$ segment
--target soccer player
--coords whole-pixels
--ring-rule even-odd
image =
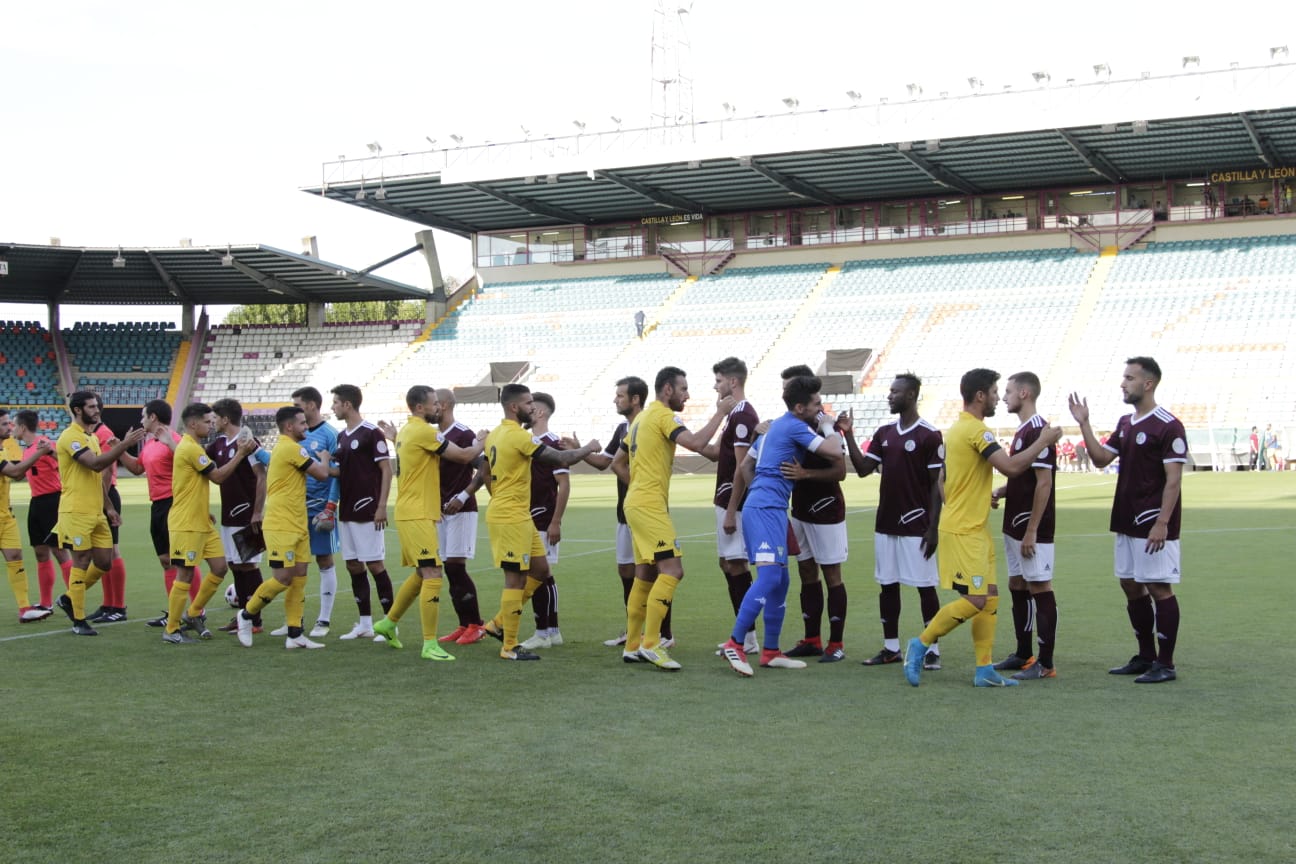
[[[630,478],[624,506],[638,564],[655,565],[655,572],[638,569],[627,607],[627,640],[622,652],[624,662],[647,662],[667,671],[681,668],[660,645],[662,621],[670,609],[677,586],[683,578],[682,551],[669,512],[669,492],[676,445],[701,453],[736,402],[732,397],[721,398],[711,419],[695,433],[686,428],[679,414],[690,397],[686,373],[676,366],[667,366],[658,371],[654,385],[656,399],[631,423],[621,447],[626,448]]]
[[[72,630],[75,635],[94,636],[98,634],[85,619],[85,592],[102,578],[113,564],[113,537],[108,525],[120,522],[120,516],[106,493],[102,472],[112,467],[124,451],[144,438],[145,431],[137,426],[105,452],[101,450],[99,438],[92,431],[100,424],[101,404],[97,394],[90,390],[73,391],[68,400],[72,421],[59,437],[56,449],[63,488],[59,504],[58,524],[60,544],[71,552],[72,564],[68,589],[56,602],[74,624]]]
[[[15,436],[24,448],[23,459],[31,458],[44,443],[49,452],[43,456],[39,456],[28,470],[27,478],[31,496],[27,518],[28,538],[36,557],[40,607],[52,609],[56,571],[61,568],[64,584],[68,584],[71,565],[70,555],[58,544],[57,529],[58,510],[62,487],[53,442],[39,432],[39,415],[33,410],[20,410],[15,415]]]
[[[103,601],[101,606],[87,617],[91,623],[126,621],[125,593],[126,571],[124,559],[121,555],[119,541],[122,507],[117,481],[117,461],[101,472],[101,478],[109,503],[118,517],[110,522],[109,526],[112,543],[110,567],[103,577]],[[102,451],[111,450],[118,440],[108,426],[101,422],[92,431],[98,439]]]
[[[1045,425],[1033,443],[1009,457],[983,419],[994,416],[999,400],[997,371],[977,367],[963,375],[959,386],[964,405],[958,419],[945,436],[945,503],[940,515],[938,564],[942,588],[957,590],[959,598],[943,606],[918,637],[911,639],[903,662],[908,683],[918,687],[927,651],[940,638],[970,619],[976,656],[975,687],[1014,686],[1019,682],[1001,677],[993,667],[992,656],[998,599],[993,546],[988,529],[994,469],[1010,478],[1028,471],[1038,455],[1060,439],[1062,429]]]
[[[570,495],[570,469],[564,465],[556,467],[532,460],[531,511],[532,519],[544,542],[549,573],[531,598],[536,626],[536,633],[521,644],[528,651],[563,645],[563,640],[558,624],[558,593],[552,569],[558,562],[561,537],[561,523]],[[563,449],[560,437],[549,429],[549,420],[556,407],[551,395],[538,391],[532,393],[531,421],[523,426],[530,430],[535,438],[554,450]]]
[[[1087,400],[1074,393],[1068,399],[1071,414],[1079,424],[1092,462],[1100,470],[1119,458],[1120,466],[1109,526],[1115,535],[1115,571],[1127,601],[1127,612],[1137,639],[1139,652],[1126,664],[1110,670],[1111,674],[1135,676],[1136,683],[1161,683],[1176,680],[1174,654],[1180,618],[1179,606],[1172,587],[1180,581],[1181,476],[1188,456],[1183,423],[1155,402],[1155,392],[1163,373],[1152,357],[1134,357],[1127,360],[1121,384],[1124,402],[1134,407],[1133,414],[1122,416],[1107,442],[1100,444],[1091,428]]]
[[[811,376],[794,376],[784,383],[783,398],[787,413],[775,419],[747,458],[754,461],[750,489],[736,474],[735,495],[747,492],[742,512],[743,530],[749,558],[757,567],[756,579],[743,600],[729,640],[722,646],[721,653],[738,674],[749,677],[754,673],[741,643],[759,615],[764,619],[765,644],[759,657],[762,668],[805,668],[805,662],[785,656],[778,648],[790,579],[787,566],[788,506],[795,482],[784,474],[784,465],[801,462],[808,454],[821,453],[829,464],[844,471],[845,458],[841,439],[832,431],[830,418],[821,436],[813,429],[822,412],[819,378]]]
[[[440,465],[442,458],[463,464],[470,463],[482,453],[481,441],[476,441],[468,448],[461,448],[447,440],[437,429],[441,414],[435,389],[424,385],[415,385],[407,391],[406,400],[411,416],[396,436],[396,469],[400,478],[395,513],[396,527],[402,550],[402,563],[415,569],[399,589],[385,617],[373,625],[373,632],[383,637],[392,648],[402,648],[396,624],[418,598],[423,637],[422,659],[451,662],[455,658],[438,644],[437,639],[442,572],[437,524],[441,520]]]
[[[863,661],[864,666],[880,666],[900,661],[899,626],[902,605],[901,585],[917,589],[923,625],[927,626],[939,611],[937,554],[939,521],[943,502],[940,487],[940,475],[944,460],[944,446],[941,432],[918,415],[921,379],[909,372],[895,376],[888,393],[888,408],[898,419],[876,429],[866,453],[861,452],[853,434],[853,417],[840,420],[853,466],[861,478],[880,469],[879,501],[875,521],[875,578],[879,585],[879,610],[883,633],[883,646],[877,654]],[[939,643],[930,647],[923,661],[926,670],[940,670]]]
[[[170,543],[170,565],[176,568],[176,576],[169,590],[167,620],[162,640],[170,644],[184,644],[194,641],[182,632],[181,627],[192,630],[202,639],[211,638],[203,609],[219,588],[228,569],[221,539],[209,511],[209,483],[222,484],[233,475],[239,464],[260,446],[250,436],[238,442],[233,458],[218,468],[200,443],[210,435],[213,423],[211,407],[203,403],[193,403],[182,409],[181,418],[185,433],[170,459],[173,491],[168,504],[166,530]],[[195,594],[191,588],[200,575],[197,568],[199,560],[206,560],[209,570]]]
[[[582,446],[571,440],[564,440],[565,449],[560,451],[546,445],[522,428],[531,421],[534,398],[528,387],[518,384],[508,384],[501,388],[500,398],[504,416],[500,425],[490,432],[485,441],[490,474],[487,483],[492,496],[487,511],[486,519],[494,562],[503,571],[504,581],[499,612],[485,625],[487,634],[502,641],[501,659],[516,661],[540,660],[538,655],[521,647],[517,639],[522,607],[526,601],[543,583],[548,571],[544,541],[530,517],[531,463],[537,460],[549,466],[568,467],[601,449],[597,441],[591,441]]]
[[[611,467],[617,478],[616,537],[616,552],[617,572],[623,588],[623,605],[628,602],[635,580],[636,566],[633,544],[625,516],[624,503],[629,481],[628,462],[621,446],[629,427],[642,411],[648,395],[647,383],[636,376],[627,376],[616,383],[614,406],[617,413],[625,419],[618,425],[605,448],[600,452],[589,455],[585,461],[600,472]],[[620,636],[605,640],[604,646],[617,647],[625,644],[626,635],[623,631]],[[669,610],[662,626],[663,642],[668,641],[670,615]]]
[[[31,604],[28,580],[23,560],[19,527],[10,505],[10,487],[12,479],[22,478],[35,463],[52,452],[48,441],[43,441],[30,456],[24,457],[17,441],[12,437],[13,423],[7,409],[0,408],[0,492],[0,548],[6,564],[9,582],[17,603],[19,623],[29,623],[49,617],[51,609]]]
[[[172,564],[172,552],[168,535],[168,515],[173,502],[172,480],[174,452],[182,437],[171,429],[172,408],[165,400],[153,399],[145,405],[141,413],[141,423],[147,434],[137,457],[128,452],[123,454],[119,461],[132,475],[146,475],[151,506],[150,523],[150,537],[164,576],[164,590],[169,602],[172,586],[177,577],[177,565]],[[164,610],[163,615],[145,622],[151,626],[167,626],[167,615]],[[201,573],[198,578],[190,581],[190,599],[196,596],[200,587]]]
[[[234,535],[254,524],[259,528],[263,522],[266,493],[266,465],[269,455],[264,449],[256,449],[249,457],[238,462],[232,473],[219,487],[221,510],[219,530],[226,560],[232,573],[240,608],[244,608],[262,582],[260,569],[261,553],[246,555],[240,551]],[[243,408],[237,400],[225,397],[211,404],[217,437],[206,449],[206,453],[218,469],[234,460],[239,443],[248,438],[259,444],[249,429],[243,432]],[[225,632],[237,632],[237,619],[232,617],[230,622],[220,629]],[[253,619],[253,633],[261,632],[260,615]]]
[[[997,507],[1003,499],[1003,540],[1009,580],[1016,645],[1015,651],[994,667],[998,670],[1017,670],[1012,677],[1018,680],[1055,678],[1054,653],[1057,618],[1057,609],[1052,583],[1054,573],[1055,483],[1058,447],[1047,447],[1038,454],[1029,471],[1011,479],[993,493],[992,506]],[[1035,411],[1041,388],[1039,377],[1031,372],[1020,372],[1008,378],[1004,396],[1005,407],[1021,421],[1011,444],[1011,453],[1016,454],[1031,444],[1048,422]],[[1037,622],[1039,651],[1038,658],[1031,650]]]
[[[442,521],[438,530],[444,574],[449,584],[450,597],[458,620],[458,626],[438,641],[465,645],[474,644],[485,637],[476,586],[467,569],[467,562],[475,557],[478,522],[478,505],[475,493],[486,483],[484,460],[480,457],[471,463],[442,462],[440,474],[440,488]],[[438,388],[436,394],[441,411],[439,429],[449,442],[463,449],[471,449],[477,441],[476,432],[454,419],[456,400],[451,389]]]
[[[735,530],[731,533],[725,531],[724,525],[734,483],[735,469],[741,464],[757,434],[757,425],[761,422],[755,408],[745,399],[745,383],[749,368],[737,357],[728,357],[713,365],[714,389],[720,398],[731,398],[735,400],[734,406],[722,423],[719,440],[703,448],[701,455],[717,463],[715,487],[713,502],[719,565],[726,582],[734,614],[738,613],[745,595],[752,585],[752,576],[742,533],[740,515],[734,521]],[[754,629],[744,638],[744,647],[749,653],[760,650]],[[739,509],[743,502],[737,501],[734,506]]]
[[[313,474],[306,477],[307,514],[310,520],[309,531],[310,552],[315,558],[320,577],[320,613],[310,633],[310,638],[321,638],[327,636],[337,588],[337,577],[334,556],[339,550],[339,539],[336,529],[336,515],[339,497],[339,487],[335,479],[319,480]],[[324,449],[331,453],[336,452],[338,433],[322,416],[322,396],[317,388],[307,386],[295,390],[291,396],[294,405],[303,410],[307,423],[307,430],[303,445],[309,454]],[[281,635],[277,629],[271,635]]]
[[[392,476],[391,454],[384,432],[361,416],[362,392],[356,385],[343,384],[332,388],[332,414],[346,426],[338,436],[332,473],[339,479],[340,495],[337,532],[359,614],[359,621],[342,639],[374,638],[369,577],[371,573],[384,614],[393,603],[392,581],[385,568],[385,531],[388,521],[388,500]]]
[[[841,575],[842,564],[847,560],[849,547],[844,497],[840,483],[845,477],[845,458],[831,462],[822,452],[805,453],[802,461],[789,463],[784,469],[785,476],[792,480],[790,525],[795,542],[801,588],[799,598],[806,636],[786,654],[790,657],[818,656],[821,662],[837,662],[844,659],[844,626],[847,610],[847,593]],[[808,366],[798,365],[784,369],[780,376],[784,382],[796,377],[815,377]],[[830,631],[828,645],[823,645],[821,631],[825,600],[824,582],[826,583]],[[837,431],[833,419],[827,416],[816,419],[824,436]]]
[[[245,607],[236,615],[238,640],[247,648],[253,645],[253,618],[280,593],[288,592],[284,602],[287,624],[285,647],[289,649],[317,649],[325,646],[308,638],[303,631],[307,561],[310,551],[306,490],[307,477],[322,482],[330,479],[331,451],[322,447],[313,455],[306,449],[307,423],[304,410],[295,405],[282,407],[276,412],[275,421],[280,434],[271,453],[267,474],[267,491],[263,529],[272,577],[263,581]]]

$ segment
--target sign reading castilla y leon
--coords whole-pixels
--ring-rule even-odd
[[[646,216],[641,218],[641,224],[645,225],[654,224],[672,224],[692,222],[698,222],[704,220],[704,215],[699,213],[694,213],[684,214],[678,213],[671,215],[660,215]]]
[[[1210,176],[1210,183],[1231,183],[1273,180],[1296,179],[1296,167],[1272,167],[1220,172],[1213,172]]]

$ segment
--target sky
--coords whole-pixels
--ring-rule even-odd
[[[523,126],[536,134],[570,134],[579,119],[591,130],[647,124],[653,107],[652,37],[656,0],[565,0],[561,3],[493,2],[190,2],[7,3],[0,66],[5,95],[0,115],[0,242],[46,243],[54,236],[67,246],[175,246],[185,237],[200,246],[255,242],[299,252],[303,236],[316,235],[321,258],[360,269],[412,245],[417,225],[309,195],[299,189],[319,182],[324,161],[367,155],[366,144],[378,141],[387,153],[428,149],[427,137],[447,142],[452,132],[472,143],[520,139]],[[1270,46],[1296,44],[1288,3],[1249,3],[1246,15],[1217,18],[1210,7],[1147,1],[1100,14],[1074,5],[1031,2],[888,4],[827,1],[799,4],[752,0],[680,0],[688,32],[695,117],[719,119],[726,101],[744,114],[777,113],[784,97],[795,96],[803,109],[847,105],[846,90],[899,99],[908,83],[921,83],[926,93],[966,91],[968,76],[980,77],[988,90],[1029,85],[1033,70],[1091,81],[1093,63],[1108,63],[1114,76],[1178,72],[1183,55],[1200,55],[1202,69],[1267,63]],[[179,308],[69,308],[62,320],[179,320]],[[468,241],[438,233],[443,272],[464,279],[473,267]],[[431,281],[419,255],[377,272],[427,289]],[[7,304],[0,280],[0,318],[44,318],[44,307]]]

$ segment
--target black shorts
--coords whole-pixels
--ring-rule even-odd
[[[109,488],[108,495],[109,500],[113,507],[120,516],[122,512],[122,507],[120,495],[117,487],[114,485]],[[116,546],[119,541],[119,525],[110,525],[110,529],[113,546]]]
[[[150,533],[155,553],[160,556],[169,556],[170,552],[169,543],[168,517],[173,503],[172,497],[153,501],[151,507]]]
[[[59,491],[32,497],[28,511],[27,524],[30,546],[59,546],[55,530],[58,520],[58,509],[61,496]]]

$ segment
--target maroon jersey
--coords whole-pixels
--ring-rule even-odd
[[[338,515],[340,521],[370,523],[376,519],[378,499],[381,493],[382,474],[380,464],[391,457],[391,449],[383,432],[368,421],[362,421],[357,427],[342,430],[338,435],[335,456],[338,464],[340,497]]]
[[[1036,484],[1036,474],[1034,470],[1030,470],[1008,479],[1003,518],[1003,534],[1020,541],[1024,538],[1033,507]],[[1032,469],[1046,469],[1050,471],[1050,490],[1048,500],[1038,526],[1036,540],[1040,543],[1053,543],[1055,527],[1055,486],[1054,477],[1057,467],[1057,447],[1048,447],[1041,451],[1032,463]],[[1019,427],[1010,446],[1010,454],[1016,454],[1030,447],[1038,438],[1047,421],[1037,413]]]
[[[442,459],[440,465],[440,487],[441,503],[443,510],[450,499],[467,489],[474,475],[473,463],[458,463]],[[476,440],[476,434],[468,427],[457,421],[442,432],[443,437],[449,442],[463,449],[471,449]],[[478,512],[478,507],[475,494],[470,495],[458,512]]]
[[[938,470],[943,466],[944,456],[942,432],[920,417],[911,427],[901,428],[898,420],[879,427],[874,434],[864,456],[880,464],[881,477],[874,532],[894,536],[924,536],[931,524],[932,469]]]
[[[558,488],[557,475],[570,473],[567,467],[556,467],[532,458],[531,465],[531,496],[530,505],[533,522],[538,531],[545,531],[549,527],[556,504]],[[535,437],[546,446],[556,450],[563,449],[558,435],[551,431]]]
[[[256,500],[257,478],[252,466],[254,459],[250,456],[242,461],[225,481],[219,485],[221,504],[220,525],[230,527],[247,527],[250,523]],[[234,459],[238,444],[238,439],[220,435],[204,449],[216,468],[222,467]]]
[[[845,521],[845,504],[840,483],[836,481],[801,480],[794,484],[791,496],[791,516],[806,523],[817,524],[835,524]],[[819,469],[831,467],[831,463],[814,453],[806,452],[802,460],[802,466],[807,469]]]
[[[757,413],[750,403],[744,400],[735,405],[724,422],[719,443],[714,503],[717,507],[726,508],[729,502],[734,476],[737,466],[746,455],[748,449],[756,437],[755,427],[760,422]]]
[[[1132,414],[1121,417],[1114,432],[1103,446],[1119,457],[1119,471],[1110,520],[1110,530],[1116,533],[1145,539],[1160,514],[1162,498],[1166,482],[1165,463],[1187,463],[1187,450],[1185,430],[1181,422],[1164,408],[1158,407],[1142,418],[1134,419]],[[1180,535],[1181,497],[1176,500],[1168,525],[1167,540],[1178,540]]]
[[[603,453],[614,459],[628,430],[628,422],[622,422],[617,426]],[[628,487],[618,476],[617,481],[617,498],[616,515],[618,524],[627,525],[624,512],[624,501]]]

